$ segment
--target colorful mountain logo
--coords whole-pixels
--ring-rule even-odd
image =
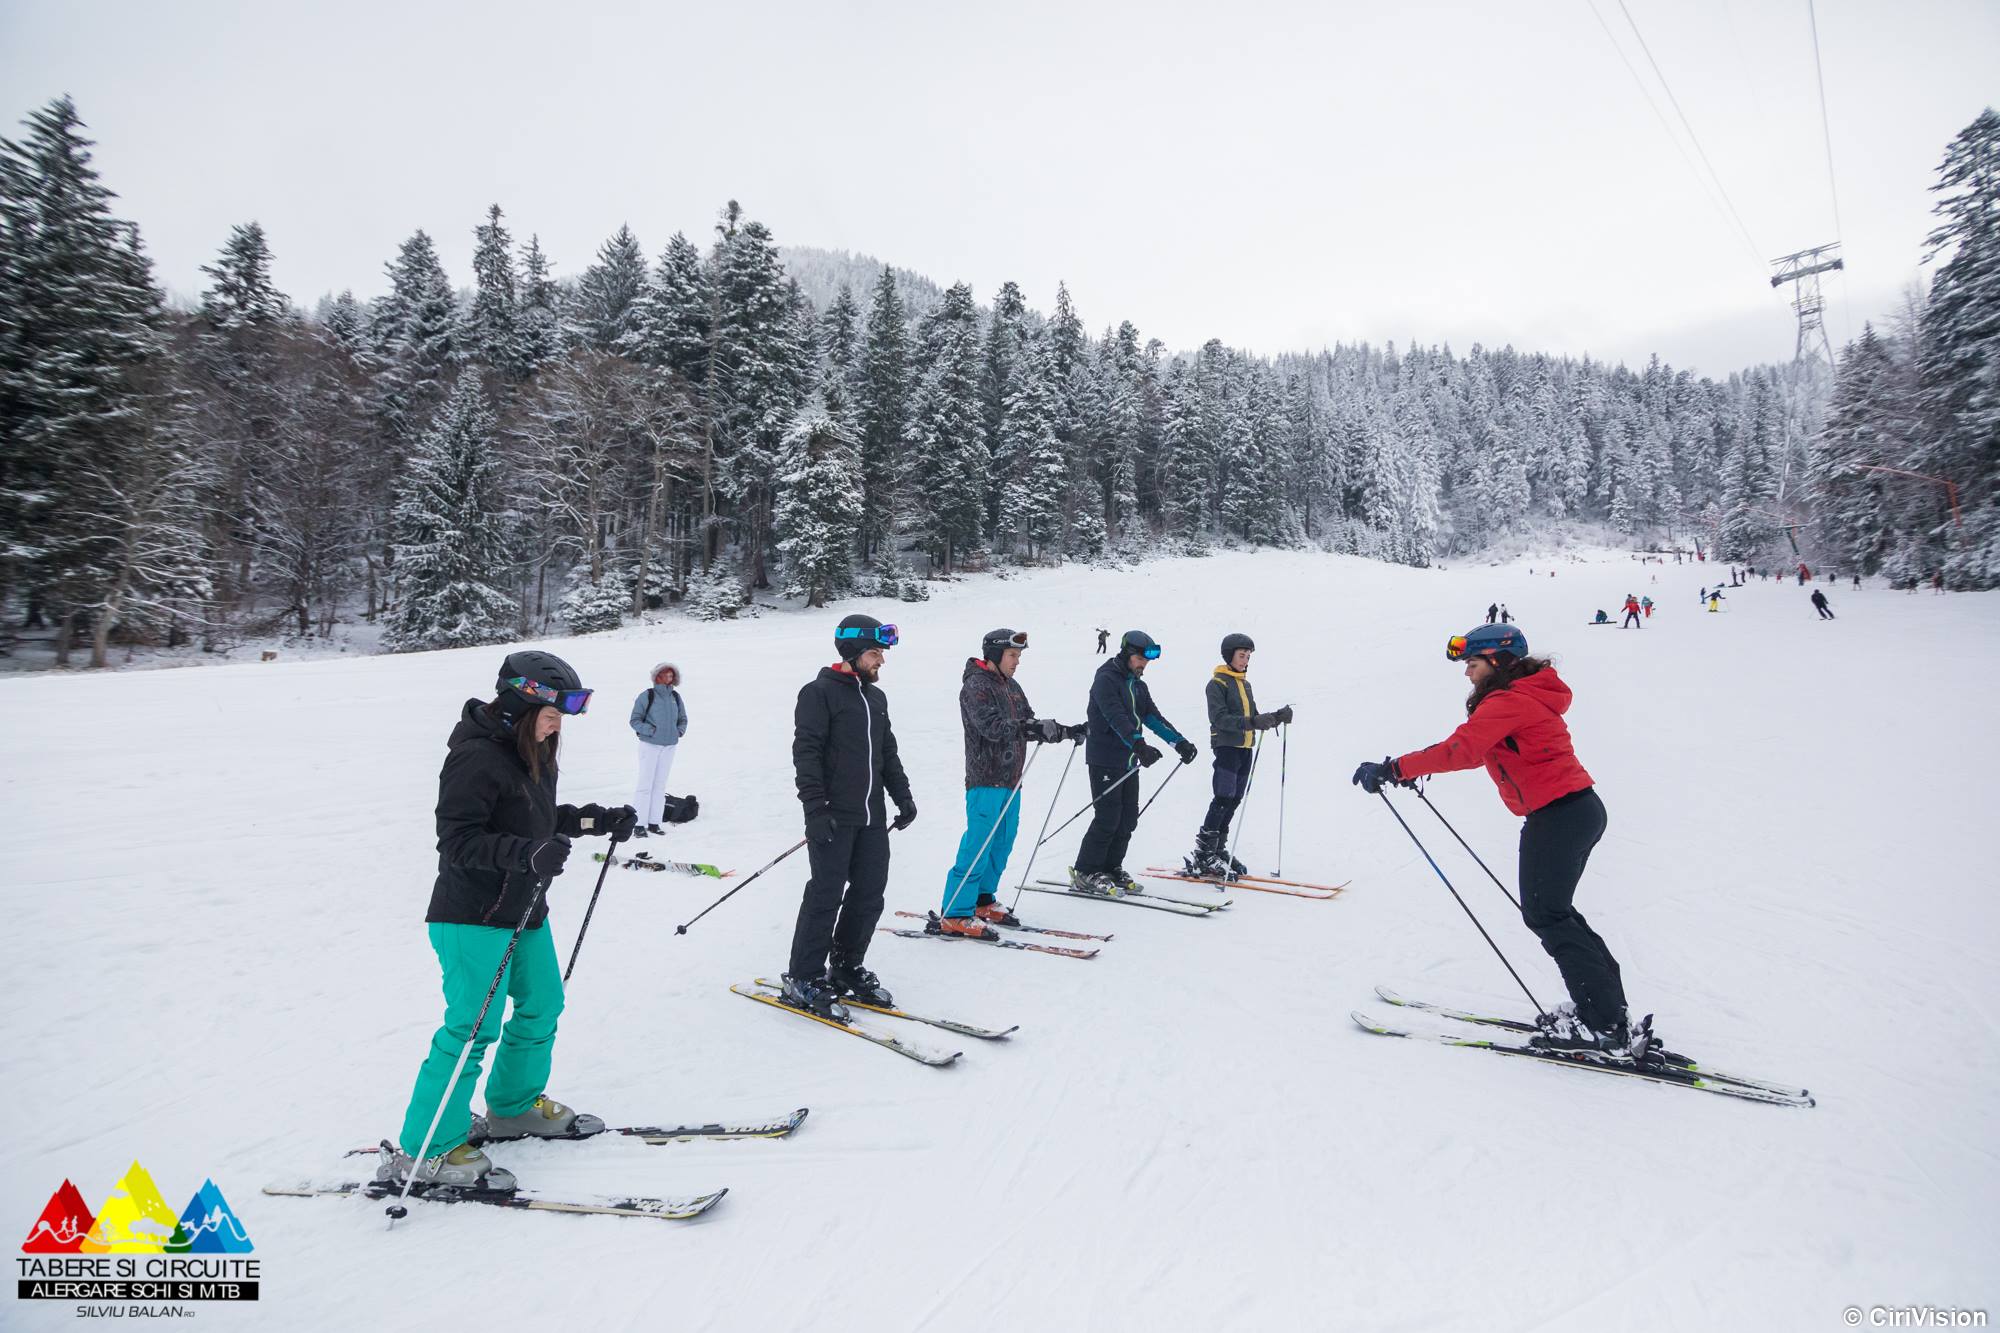
[[[72,1182],[65,1179],[40,1214],[20,1248],[25,1253],[131,1254],[136,1253],[244,1254],[254,1251],[246,1230],[212,1179],[205,1181],[176,1219],[146,1169],[135,1160],[93,1215]]]

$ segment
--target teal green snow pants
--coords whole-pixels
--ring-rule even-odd
[[[511,929],[458,924],[429,923],[427,933],[442,966],[445,1015],[416,1078],[400,1136],[400,1147],[414,1157],[442,1098],[447,1104],[427,1153],[434,1156],[463,1144],[470,1129],[471,1101],[486,1049],[499,1037],[499,1046],[486,1090],[486,1105],[493,1116],[522,1114],[546,1090],[558,1020],[564,1004],[562,980],[551,932],[546,922],[524,932],[459,1078],[446,1097],[446,1087],[513,933]],[[502,1028],[502,1014],[509,999],[514,1007]]]

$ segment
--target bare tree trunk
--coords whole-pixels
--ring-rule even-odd
[[[57,625],[56,652],[56,665],[60,667],[68,667],[70,657],[70,646],[74,622],[74,612],[66,610],[59,619]]]

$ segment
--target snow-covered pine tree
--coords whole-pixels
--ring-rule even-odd
[[[987,456],[979,398],[980,355],[977,318],[970,287],[961,282],[947,290],[944,302],[926,323],[925,370],[916,393],[906,434],[906,491],[921,524],[925,547],[937,567],[950,574],[959,557],[979,547],[984,529]]]
[[[892,542],[902,512],[897,487],[902,471],[902,442],[908,419],[911,373],[906,319],[891,268],[885,265],[874,289],[858,373],[855,408],[860,437],[863,501],[859,553],[865,561]]]
[[[639,300],[647,285],[647,265],[638,241],[625,224],[600,247],[596,260],[581,277],[566,312],[577,337],[585,344],[601,352],[625,352],[640,333]]]
[[[798,411],[783,440],[775,521],[784,578],[783,595],[804,598],[809,607],[823,606],[853,578],[854,534],[862,518],[858,441],[850,426],[829,409],[824,397],[817,395]]]
[[[852,403],[852,387],[857,365],[860,313],[850,287],[843,283],[821,318],[818,339],[825,364],[840,384],[843,401]]]
[[[262,225],[254,221],[234,226],[216,262],[200,268],[212,281],[203,293],[200,314],[210,326],[227,332],[248,327],[265,328],[291,314],[289,298],[275,288],[270,274],[271,254]]]
[[[476,244],[473,259],[475,292],[461,332],[457,350],[461,360],[476,362],[511,380],[525,376],[528,368],[523,343],[510,234],[503,224],[501,208],[496,202],[489,207],[486,222],[475,229]]]
[[[1018,285],[1011,280],[1003,283],[995,296],[985,333],[980,391],[985,442],[992,462],[987,500],[989,530],[996,528],[1006,480],[1013,474],[1012,462],[1004,453],[1003,426],[1006,399],[1012,388],[1012,377],[1026,314],[1025,302]]]
[[[1964,526],[1936,524],[1936,536],[1949,546],[1944,572],[1950,587],[1983,589],[2000,585],[2000,116],[1989,106],[1946,149],[1933,190],[1941,196],[1933,210],[1942,220],[1928,238],[1930,258],[1951,251],[1931,284],[1917,362],[1931,432],[1909,464],[1913,470],[1943,477],[1955,483]]]
[[[1200,384],[1185,362],[1177,359],[1167,370],[1164,405],[1164,482],[1163,513],[1167,528],[1184,550],[1204,550],[1208,502],[1208,467],[1200,434]]]
[[[799,313],[769,229],[755,220],[732,226],[717,252],[715,281],[718,312],[712,368],[712,397],[717,419],[717,491],[734,505],[752,589],[768,586],[766,563],[780,446],[809,377],[808,350],[798,345]]]
[[[333,300],[326,305],[321,323],[328,338],[351,358],[359,358],[368,348],[366,315],[351,289],[345,289]]]
[[[553,276],[552,265],[539,245],[538,235],[532,235],[524,254],[518,292],[518,346],[523,373],[530,374],[560,356],[564,344],[562,291]]]
[[[623,347],[626,355],[646,365],[667,369],[698,388],[706,383],[711,344],[713,291],[700,252],[684,233],[676,232],[663,252],[640,299],[636,330]]]
[[[1021,547],[1030,561],[1053,550],[1059,555],[1063,500],[1068,488],[1064,451],[1054,432],[1051,384],[1044,336],[1023,325],[1011,361],[994,470],[1001,478],[1002,493],[996,527],[996,548],[1005,551]]]
[[[1883,475],[1863,472],[1865,466],[1905,455],[1910,446],[1887,407],[1895,398],[1900,369],[1890,347],[1867,322],[1859,339],[1844,347],[1825,423],[1813,442],[1811,475],[1820,540],[1824,552],[1846,567],[1871,574],[1879,570],[1893,538],[1884,502],[1888,481]]]
[[[398,460],[426,430],[432,413],[450,390],[455,360],[456,300],[430,237],[420,229],[401,245],[397,258],[386,267],[392,290],[375,303],[371,327],[377,366],[375,390],[384,432]]]
[[[509,636],[515,617],[516,605],[502,589],[510,560],[502,538],[493,418],[476,369],[463,370],[449,399],[411,457],[395,510],[397,567],[400,575],[400,597],[383,638],[391,652],[492,644]]]

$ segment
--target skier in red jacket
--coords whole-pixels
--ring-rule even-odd
[[[1659,1046],[1648,1016],[1635,1026],[1629,1022],[1619,966],[1604,942],[1573,907],[1573,896],[1590,854],[1606,829],[1607,813],[1589,775],[1576,758],[1564,717],[1573,695],[1548,660],[1531,657],[1521,626],[1482,625],[1447,642],[1447,659],[1462,662],[1473,689],[1466,702],[1467,720],[1442,742],[1397,758],[1359,765],[1352,780],[1372,794],[1387,782],[1409,785],[1419,777],[1484,766],[1509,811],[1525,817],[1519,848],[1520,903],[1523,919],[1558,966],[1573,1003],[1537,1018],[1542,1030],[1532,1041],[1549,1049],[1591,1051],[1622,1062],[1657,1062]]]

